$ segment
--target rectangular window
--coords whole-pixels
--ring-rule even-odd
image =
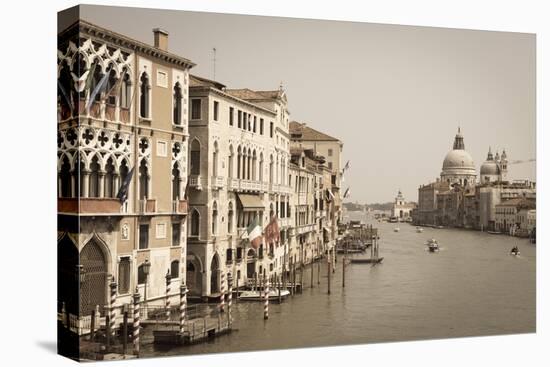
[[[247,118],[248,126],[248,131],[251,131],[252,129],[252,121],[251,114],[248,114]]]
[[[238,128],[241,128],[242,126],[242,111],[240,110],[238,110]]]
[[[234,109],[233,107],[229,107],[229,125],[232,126],[234,125]]]
[[[129,293],[130,285],[130,257],[122,257],[119,262],[118,277],[118,285],[120,294],[125,294]]]
[[[270,122],[270,137],[273,138],[274,132],[274,123],[272,122]]]
[[[218,121],[219,103],[218,101],[214,101],[213,106],[213,117],[214,121]]]
[[[176,247],[179,246],[180,246],[181,224],[182,223],[178,222],[172,224],[172,246]]]
[[[247,113],[243,112],[243,125],[242,127],[245,131],[247,128]]]
[[[191,118],[194,120],[200,120],[201,118],[201,99],[192,99],[191,102],[192,102],[191,109]]]
[[[149,225],[147,224],[140,224],[139,229],[139,249],[147,249],[148,247],[149,233]]]
[[[332,149],[328,149],[328,156],[331,157],[332,157],[333,153],[333,150]]]
[[[328,167],[331,171],[333,167],[332,162],[328,162]]]
[[[256,133],[257,118],[258,117],[254,116],[253,121],[253,132]]]
[[[264,119],[262,118],[260,118],[260,135],[263,135],[264,133]]]
[[[156,228],[156,238],[161,239],[166,238],[166,223],[157,223]]]

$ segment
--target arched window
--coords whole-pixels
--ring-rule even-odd
[[[116,191],[115,184],[114,179],[115,181],[115,175],[114,173],[115,169],[112,158],[109,158],[105,167],[104,190],[104,197],[108,197],[111,198],[115,197],[117,193]]]
[[[228,167],[228,178],[233,178],[233,164],[234,156],[233,147],[231,144],[229,148]]]
[[[246,165],[247,163],[246,179],[249,180],[251,179],[251,168],[252,156],[250,148],[249,147],[247,156],[247,160]]]
[[[257,159],[256,150],[254,150],[252,154],[252,180],[257,180]]]
[[[191,236],[197,237],[199,236],[200,222],[200,216],[197,210],[193,209],[191,216]]]
[[[213,175],[214,177],[218,176],[218,143],[216,142],[214,142],[213,155],[213,168],[212,166],[213,171]]]
[[[242,166],[241,157],[241,147],[239,146],[237,150],[237,178],[240,179],[241,177],[241,164]]]
[[[180,263],[179,260],[175,260],[171,262],[170,273],[171,278],[179,278],[179,267]]]
[[[182,90],[179,82],[177,82],[174,87],[173,94],[173,123],[176,125],[181,125],[182,121]]]
[[[150,118],[149,114],[150,92],[150,84],[148,75],[144,72],[140,79],[141,84],[140,87],[140,116],[144,118]]]
[[[232,233],[233,231],[233,221],[234,215],[233,206],[232,202],[229,202],[228,211],[227,221],[228,225],[227,229],[228,233]]]
[[[104,75],[102,74],[101,67],[97,61],[95,61],[93,66],[92,66],[91,70],[93,73],[92,82],[90,86],[90,98],[94,97],[93,98],[94,101],[97,102],[101,100],[101,94],[99,90],[102,88],[97,88],[100,82]],[[92,95],[94,91],[98,92],[93,96]]]
[[[194,139],[191,145],[191,158],[190,156],[191,161],[190,174],[193,175],[200,175],[200,145],[198,141]]]
[[[72,197],[72,188],[70,167],[70,163],[68,157],[64,156],[62,160],[61,168],[59,173],[60,177],[60,182],[61,186],[59,189],[59,197]]]
[[[84,181],[85,181],[84,176],[84,172],[86,172],[85,165],[81,158],[80,153],[77,153],[77,163],[76,165],[77,169],[73,170],[73,175],[77,190],[76,195],[78,197],[87,197],[87,194],[84,189],[85,188]]]
[[[90,165],[89,186],[89,197],[96,198],[100,196],[99,189],[99,171],[100,167],[99,165],[97,156],[94,156],[92,160]]]
[[[148,188],[149,176],[147,164],[145,159],[142,159],[140,163],[139,170],[139,199],[144,199],[148,198]]]
[[[269,183],[272,184],[273,182],[273,168],[274,164],[273,160],[273,156],[270,156],[269,171]]]
[[[258,180],[262,182],[263,182],[264,179],[263,174],[264,165],[263,158],[263,153],[260,153],[259,164],[259,170],[258,168],[259,173]]]
[[[120,177],[119,186],[115,188],[115,195],[117,195],[120,188],[120,185],[123,183],[126,178],[127,174],[128,176],[129,169],[126,161],[124,160],[123,160],[119,168],[119,173]]]
[[[178,200],[180,193],[180,182],[181,178],[180,176],[180,172],[176,164],[174,164],[172,171],[172,199],[174,200]]]
[[[132,85],[129,73],[125,70],[122,77],[122,83],[120,91],[120,107],[127,109],[130,108],[131,101],[132,95]]]
[[[107,87],[103,88],[106,99],[106,103],[110,105],[115,106],[117,97],[117,92],[115,87],[118,81],[115,70],[114,70],[112,66],[109,66],[108,71],[107,69],[108,77],[106,82],[106,86]]]
[[[212,216],[211,231],[212,235],[216,235],[217,231],[218,212],[217,204],[218,203],[214,202],[212,208]]]

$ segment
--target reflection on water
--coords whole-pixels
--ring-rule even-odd
[[[351,264],[346,268],[346,288],[342,288],[342,262],[340,256],[332,282],[332,294],[327,294],[327,267],[323,262],[320,287],[315,273],[314,289],[310,289],[310,268],[304,270],[304,292],[280,304],[270,304],[270,319],[264,322],[262,305],[258,303],[239,303],[234,307],[235,327],[238,331],[207,343],[164,350],[155,350],[150,337],[144,339],[147,344],[142,347],[145,356],[228,352],[393,341],[535,332],[535,246],[527,241],[506,236],[456,229],[440,229],[424,228],[424,233],[416,233],[415,226],[399,222],[400,232],[392,231],[397,224],[381,223],[365,218],[362,213],[350,213],[351,219],[360,219],[379,227],[381,232],[380,255],[384,257],[383,265]],[[430,238],[437,238],[442,250],[435,254],[426,251],[425,241]],[[518,257],[510,256],[509,251],[517,243],[522,254]]]

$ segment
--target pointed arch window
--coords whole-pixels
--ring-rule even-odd
[[[183,96],[182,89],[179,82],[177,82],[174,87],[173,92],[173,123],[176,125],[181,125],[182,121],[182,100]]]
[[[144,199],[148,198],[149,186],[149,174],[147,164],[145,159],[142,159],[140,163],[139,170],[139,199]]]
[[[132,90],[131,92],[132,84],[130,78],[130,76],[128,72],[124,72],[121,83],[122,83],[120,91],[120,107],[127,109],[130,108],[131,101],[132,95]]]
[[[174,200],[178,200],[180,196],[180,187],[181,177],[180,172],[176,164],[174,164],[172,171],[172,199]]]
[[[218,149],[218,143],[216,142],[214,142],[213,157],[213,177],[218,176],[218,158],[219,154]]]
[[[233,178],[233,172],[234,156],[233,147],[231,144],[229,148],[228,167],[228,178]]]
[[[191,155],[190,157],[191,161],[190,174],[193,175],[200,175],[200,145],[198,141],[194,140],[191,145]]]
[[[72,191],[71,174],[70,170],[71,170],[69,159],[64,155],[62,162],[59,177],[60,175],[60,183],[61,187],[59,189],[59,197],[72,197]]]
[[[228,213],[228,227],[227,229],[228,233],[232,233],[233,231],[233,221],[234,215],[233,206],[232,202],[229,202]]]
[[[197,237],[199,236],[200,220],[200,216],[197,210],[195,208],[192,212],[191,217],[191,231],[190,229],[191,236]]]
[[[109,158],[105,167],[104,190],[104,196],[107,197],[112,198],[116,196],[117,192],[116,193],[115,182],[115,175],[114,173],[115,169],[112,158]]]
[[[213,203],[212,212],[212,216],[211,231],[212,235],[216,235],[217,234],[217,230],[218,212],[217,203],[215,202]]]
[[[100,171],[99,161],[97,156],[94,156],[90,164],[89,187],[89,197],[96,198],[100,196],[99,189],[99,169]]]
[[[175,260],[171,262],[170,274],[171,278],[179,278],[179,268],[180,264],[179,260]]]
[[[140,79],[141,84],[140,87],[140,116],[144,118],[149,118],[150,116],[149,106],[150,102],[150,83],[148,75],[144,72]]]

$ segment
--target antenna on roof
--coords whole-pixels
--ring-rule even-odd
[[[213,49],[213,76],[212,78],[215,82],[216,78],[216,51],[217,51],[215,47]]]

